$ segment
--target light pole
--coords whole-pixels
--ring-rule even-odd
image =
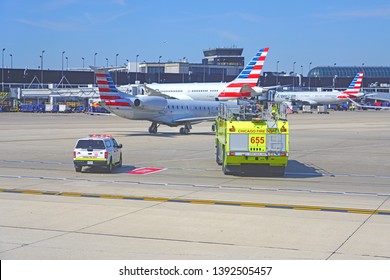
[[[137,54],[136,57],[136,74],[135,81],[138,81],[137,72],[138,74],[138,60],[139,54]]]
[[[117,59],[119,55],[117,52],[115,60],[115,67],[119,66],[117,64]],[[117,84],[117,72],[118,72],[116,69],[115,74],[115,84]]]
[[[64,57],[65,51],[62,51],[62,69],[61,67],[62,71],[62,78],[64,75],[63,76],[64,65]]]
[[[84,61],[85,63],[84,58],[85,57],[81,57],[82,61],[82,67],[84,70],[85,66],[83,65],[85,65]]]
[[[10,58],[11,64],[10,68],[12,69],[13,67],[13,56],[14,55],[10,54]]]
[[[106,58],[106,66],[108,69],[108,58]]]
[[[40,58],[41,56],[41,79],[42,89],[43,87],[43,55],[45,51],[46,50],[42,50],[41,54]]]
[[[96,67],[96,57],[98,53],[96,52],[95,51],[94,58],[94,67]]]
[[[4,56],[5,48],[3,48],[2,51],[2,92],[4,92]]]
[[[276,85],[278,85],[278,65],[280,61],[278,60],[276,64]]]
[[[312,62],[310,62],[309,65],[308,79],[309,85],[309,92],[310,90],[310,71]]]
[[[158,68],[158,83],[160,83],[160,74],[161,76],[160,72],[161,70],[160,65],[160,61],[162,57],[163,56],[159,56],[158,65],[159,63]]]
[[[293,72],[292,70],[293,74],[293,89],[294,91],[295,79],[295,66],[296,62],[294,60],[293,65]]]
[[[68,63],[68,57],[66,57],[66,70],[68,71],[69,70]]]
[[[225,76],[225,59],[223,59],[223,61],[222,66],[223,64],[222,71],[222,82],[224,82]]]
[[[184,70],[183,68],[182,71],[182,83],[184,83]],[[183,67],[184,69],[184,65],[186,57],[183,57],[182,61],[183,65]]]

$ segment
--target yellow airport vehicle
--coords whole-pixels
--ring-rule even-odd
[[[275,105],[269,104],[266,109],[251,101],[244,101],[240,100],[237,104],[229,102],[220,103],[216,125],[216,162],[221,165],[224,174],[229,175],[273,176],[283,176],[288,162],[289,148],[289,127],[287,119],[286,108],[285,104]]]

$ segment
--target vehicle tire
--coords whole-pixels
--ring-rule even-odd
[[[222,146],[221,148],[222,145],[218,143],[217,145],[216,143],[216,162],[218,165],[222,165],[223,164],[222,153],[221,154],[222,150]]]
[[[107,171],[108,173],[112,173],[113,169],[112,159],[110,159],[110,162],[108,166],[107,167]]]
[[[75,167],[75,171],[77,172],[81,172],[82,170],[82,166],[78,167]]]
[[[121,168],[122,166],[122,152],[120,155],[120,160],[118,164],[118,167]]]
[[[235,173],[231,171],[227,165],[225,165],[225,158],[226,154],[225,152],[225,148],[223,148],[222,165],[221,163],[222,167],[222,170],[225,175],[232,175]]]

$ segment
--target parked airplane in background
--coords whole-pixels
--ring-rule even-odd
[[[142,95],[134,96],[120,91],[116,88],[110,75],[105,69],[99,69],[91,67],[95,72],[98,87],[102,105],[114,114],[124,118],[135,120],[146,120],[152,122],[149,128],[149,133],[157,133],[158,126],[162,124],[173,127],[184,125],[180,129],[180,134],[188,134],[193,124],[199,123],[203,121],[214,121],[218,112],[218,101],[179,100],[175,99],[169,99],[159,96],[148,96]]]
[[[264,62],[270,48],[262,48],[257,53],[237,77],[231,83],[178,83],[156,84],[146,84],[144,86],[148,95],[153,96],[161,96],[167,98],[195,100],[221,100],[234,99],[242,97],[251,97],[259,95],[268,91],[271,87],[266,88],[257,86],[257,83],[260,77]]]
[[[360,97],[364,95],[363,92],[360,92],[361,86],[362,86],[363,72],[359,72],[355,77],[349,86],[345,91],[319,92],[276,92],[274,98],[275,103],[280,103],[286,101],[292,101],[301,102],[305,104],[315,105],[320,104],[340,104],[347,101],[352,98]]]

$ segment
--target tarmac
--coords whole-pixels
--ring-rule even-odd
[[[337,112],[331,111],[329,115],[309,114],[289,115],[290,129],[290,157],[285,176],[278,178],[226,176],[215,162],[215,137],[209,122],[194,125],[190,135],[181,135],[178,128],[160,126],[158,134],[148,135],[149,122],[128,120],[113,116],[79,114],[23,113],[0,113],[0,211],[0,259],[5,260],[45,260],[49,259],[70,260],[214,260],[256,260],[260,259],[279,260],[385,260],[390,258],[390,115],[389,111],[365,111]],[[73,166],[73,149],[77,139],[92,133],[111,133],[123,147],[123,166],[110,174],[97,169],[84,169],[82,173],[76,173]]]

